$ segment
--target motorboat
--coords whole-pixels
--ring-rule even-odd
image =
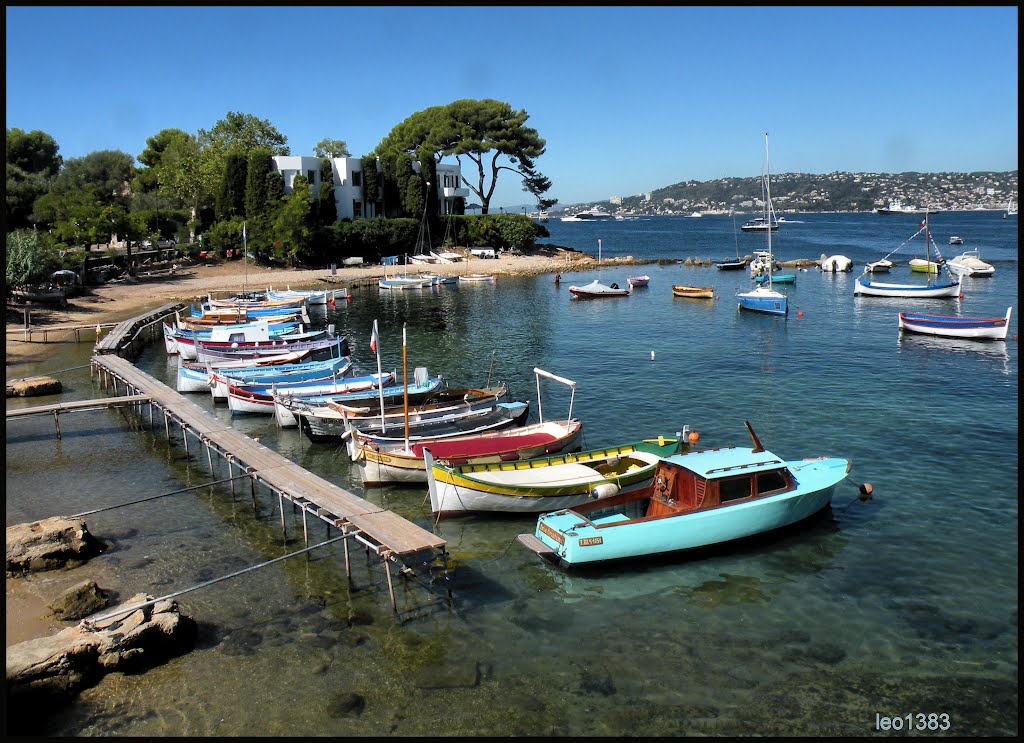
[[[979,250],[969,250],[956,257],[948,260],[946,264],[950,271],[955,274],[967,276],[991,276],[995,271],[995,267],[981,259]]]
[[[744,232],[754,232],[777,231],[779,228],[779,222],[776,220],[767,221],[762,217],[756,217],[744,223],[740,228]]]
[[[962,237],[955,235],[949,237],[949,245],[963,245],[964,241]]]
[[[631,288],[645,287],[649,286],[650,278],[649,274],[640,276],[631,277],[627,278],[627,282]]]
[[[886,207],[875,208],[873,211],[878,214],[918,214],[922,212],[916,206],[910,205],[904,205],[900,199],[890,199]]]
[[[852,464],[847,458],[828,456],[786,460],[763,447],[747,421],[753,447],[730,446],[690,451],[661,458],[649,486],[583,502],[576,506],[540,515],[534,533],[517,536],[519,543],[564,568],[665,555],[734,541],[788,527],[818,514],[830,505],[836,486],[848,477]]]
[[[819,268],[824,272],[847,272],[852,271],[853,262],[849,257],[842,255],[835,255],[827,257],[823,255],[819,263]]]
[[[884,258],[866,264],[865,269],[865,273],[888,273],[893,267],[893,262]]]
[[[590,283],[583,286],[573,286],[568,289],[575,299],[585,299],[605,297],[610,297],[629,296],[632,290],[620,288],[616,282],[609,285],[602,284],[599,280],[595,279]]]
[[[613,215],[600,207],[596,207],[591,209],[578,212],[573,215],[562,217],[560,221],[593,221],[610,220],[615,219]]]

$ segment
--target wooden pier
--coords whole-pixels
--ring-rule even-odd
[[[162,337],[162,322],[168,317],[186,307],[186,303],[181,302],[164,305],[151,311],[146,314],[118,323],[107,335],[97,342],[94,353],[101,354],[119,354],[136,355],[142,343]]]
[[[93,356],[92,367],[104,386],[127,398],[135,398],[138,406],[149,404],[149,419],[152,426],[154,408],[161,412],[168,439],[173,425],[180,430],[187,458],[190,435],[205,451],[210,470],[214,471],[212,454],[216,453],[226,461],[233,492],[235,471],[249,479],[255,509],[257,484],[266,488],[278,498],[282,529],[286,531],[284,500],[301,510],[304,541],[309,544],[307,516],[313,516],[339,531],[344,538],[346,575],[350,575],[348,543],[352,538],[381,558],[385,567],[392,608],[397,611],[390,565],[396,563],[403,575],[410,576],[415,572],[407,563],[428,564],[440,558],[447,583],[448,570],[445,540],[390,511],[370,503],[308,471],[288,459],[238,432],[177,392],[169,388],[116,354]],[[168,312],[165,307],[155,312]],[[451,587],[447,591],[450,604]]]
[[[121,397],[115,397],[59,403],[11,410],[6,410],[6,420],[45,415],[52,415],[55,423],[57,437],[61,438],[59,415],[63,413],[89,411],[114,407],[135,407],[151,401],[147,395],[130,395]]]

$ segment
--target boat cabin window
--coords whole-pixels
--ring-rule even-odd
[[[245,333],[233,333],[229,335],[228,342],[241,342],[245,340]]]
[[[746,476],[724,479],[719,482],[719,501],[722,503],[733,500],[749,497],[751,494],[751,477],[747,474]]]
[[[756,483],[756,494],[762,495],[785,490],[788,486],[787,480],[781,470],[773,470],[759,473],[758,472]]]

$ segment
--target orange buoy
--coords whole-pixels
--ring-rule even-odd
[[[802,310],[798,310],[797,314],[798,318],[802,318],[803,316],[803,312]]]
[[[867,501],[872,497],[873,489],[872,485],[869,483],[864,483],[859,486],[860,496],[861,501]]]
[[[694,431],[689,433],[688,439],[691,444],[695,444],[699,439],[699,434]]]

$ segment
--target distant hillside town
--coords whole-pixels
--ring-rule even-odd
[[[770,183],[773,208],[777,213],[808,212],[868,212],[898,204],[903,208],[934,211],[1001,210],[1018,203],[1018,170],[1001,172],[950,173],[851,173],[837,172],[819,175],[800,173],[772,174]],[[764,199],[761,176],[682,182],[634,196],[611,196],[607,201],[568,206],[557,206],[552,210],[573,213],[599,205],[618,215],[680,215],[758,212],[763,208]]]

